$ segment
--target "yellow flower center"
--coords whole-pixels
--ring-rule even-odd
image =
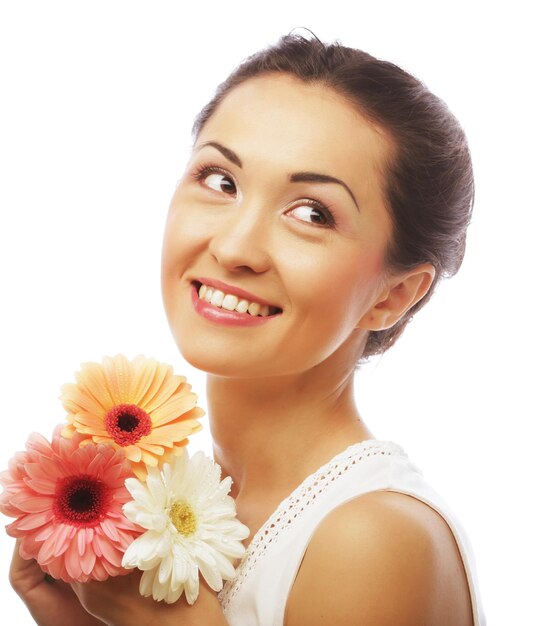
[[[169,515],[172,522],[179,533],[188,536],[192,535],[197,529],[197,518],[191,507],[186,503],[180,501],[173,504],[170,509]]]

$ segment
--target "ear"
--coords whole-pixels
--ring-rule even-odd
[[[361,319],[356,327],[372,331],[384,330],[394,326],[406,313],[412,307],[427,293],[435,277],[435,270],[432,264],[427,263],[418,266],[407,272],[391,279],[377,301]]]

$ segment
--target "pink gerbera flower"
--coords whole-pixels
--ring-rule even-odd
[[[0,496],[0,512],[17,519],[5,528],[10,536],[21,538],[20,553],[23,558],[34,558],[45,572],[56,578],[69,582],[86,582],[129,573],[121,564],[122,557],[129,544],[144,531],[128,520],[122,512],[122,506],[132,498],[124,485],[125,479],[133,475],[130,464],[125,458],[124,453],[108,445],[89,445],[78,447],[83,438],[76,434],[70,440],[60,436],[60,425],[55,431],[51,443],[37,433],[30,434],[25,451],[17,453],[10,461],[8,470],[1,473],[0,480],[5,490]]]

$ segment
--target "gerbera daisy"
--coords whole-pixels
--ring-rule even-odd
[[[184,591],[189,605],[194,603],[199,593],[199,570],[212,590],[221,591],[224,579],[232,579],[235,574],[233,562],[244,555],[243,539],[249,535],[249,529],[236,519],[235,501],[228,495],[232,482],[229,476],[220,482],[220,467],[201,452],[196,452],[190,460],[187,451],[171,465],[165,463],[162,469],[149,469],[145,484],[131,477],[125,483],[134,499],[123,506],[127,517],[148,530],[131,544],[124,555],[122,563],[127,567],[137,567],[144,571],[140,583],[140,594],[171,603],[177,601]]]
[[[0,512],[17,519],[5,528],[10,536],[21,538],[20,553],[24,559],[34,558],[45,572],[56,578],[69,582],[86,582],[129,573],[121,564],[123,553],[130,543],[143,531],[124,516],[121,506],[131,498],[123,482],[132,474],[131,467],[123,453],[105,445],[79,447],[80,437],[76,435],[71,441],[60,436],[61,425],[55,429],[51,445],[44,437],[36,433],[31,434],[26,445],[26,451],[20,452],[11,459],[8,470],[0,473],[0,482],[5,488],[0,497]]]
[[[83,443],[107,443],[123,450],[125,455],[131,462],[134,473],[141,479],[145,480],[147,466],[156,466],[159,460],[167,461],[171,455],[179,455],[188,441],[187,437],[202,427],[196,419],[204,415],[204,411],[196,406],[197,396],[193,393],[184,376],[174,375],[171,366],[140,355],[131,362],[121,354],[114,357],[104,357],[102,364],[91,362],[83,364],[81,371],[76,373],[77,384],[65,384],[62,388],[61,400],[67,412],[67,424],[61,433],[66,437],[71,437],[76,431],[84,436]]]

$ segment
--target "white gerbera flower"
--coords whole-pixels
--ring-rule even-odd
[[[220,592],[224,580],[235,576],[234,560],[243,557],[245,549],[241,541],[249,535],[249,529],[236,519],[235,501],[228,495],[232,482],[229,476],[220,482],[221,468],[202,452],[195,453],[191,459],[185,449],[184,454],[162,468],[149,468],[145,484],[134,478],[126,479],[125,484],[134,499],[123,506],[126,517],[148,530],[129,545],[122,560],[122,565],[127,568],[137,567],[144,572],[140,582],[140,594],[171,603],[178,601],[184,590],[188,604],[194,604],[199,591],[199,570],[210,587]]]

